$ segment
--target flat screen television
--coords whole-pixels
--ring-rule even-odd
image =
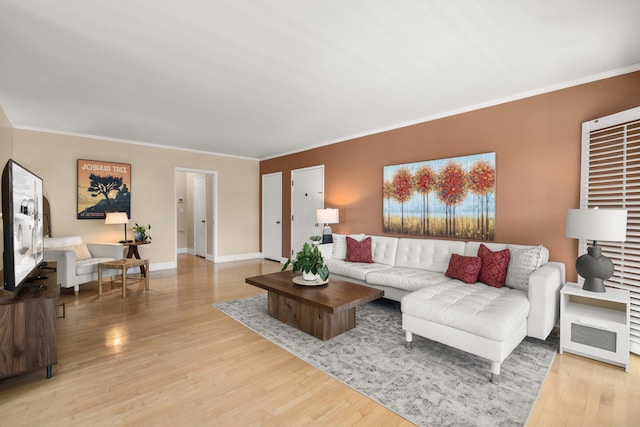
[[[15,292],[22,286],[36,268],[42,263],[44,254],[43,247],[43,218],[42,214],[43,198],[43,180],[39,177],[14,161],[9,159],[2,173],[2,201],[3,249],[4,289]]]

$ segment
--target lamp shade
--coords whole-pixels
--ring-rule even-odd
[[[626,238],[627,220],[627,209],[595,209],[570,209],[567,211],[566,232],[566,237],[597,241],[601,241],[624,242]]]
[[[316,213],[316,218],[318,223],[331,224],[339,223],[339,210],[337,209],[325,208],[327,209],[318,209]]]
[[[106,213],[105,222],[105,224],[127,224],[129,220],[128,219],[126,212],[109,212],[111,213]]]

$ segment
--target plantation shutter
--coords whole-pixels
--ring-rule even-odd
[[[633,353],[640,354],[640,107],[584,123],[582,127],[581,203],[581,208],[625,208],[628,212],[626,241],[621,243],[607,242],[597,242],[602,248],[603,254],[612,259],[615,267],[614,275],[607,281],[606,286],[630,290],[631,300],[631,315],[630,348]],[[586,253],[586,241],[580,241],[580,253]]]

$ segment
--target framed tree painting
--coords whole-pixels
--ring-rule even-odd
[[[495,152],[397,165],[385,166],[383,170],[383,230],[388,233],[482,240],[495,240],[496,212],[495,206],[496,172]]]
[[[78,159],[77,164],[77,219],[104,219],[107,212],[126,212],[128,217],[130,217],[131,164]]]

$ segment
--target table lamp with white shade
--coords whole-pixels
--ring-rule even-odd
[[[316,212],[316,216],[317,222],[325,224],[323,230],[322,243],[332,243],[332,232],[331,228],[329,224],[339,223],[339,209],[326,208],[324,209],[318,209]]]
[[[578,258],[576,262],[576,271],[584,279],[583,290],[595,292],[606,292],[604,281],[610,278],[614,272],[614,265],[610,259],[602,254],[602,249],[598,246],[597,241],[624,242],[626,238],[627,220],[627,209],[601,209],[596,208],[592,209],[569,209],[567,213],[566,230],[566,237],[593,241],[593,246],[587,248],[587,253]]]
[[[105,224],[111,225],[112,224],[124,224],[124,240],[122,240],[118,243],[128,243],[127,236],[127,232],[126,225],[129,221],[128,217],[126,212],[110,212],[106,213]]]

